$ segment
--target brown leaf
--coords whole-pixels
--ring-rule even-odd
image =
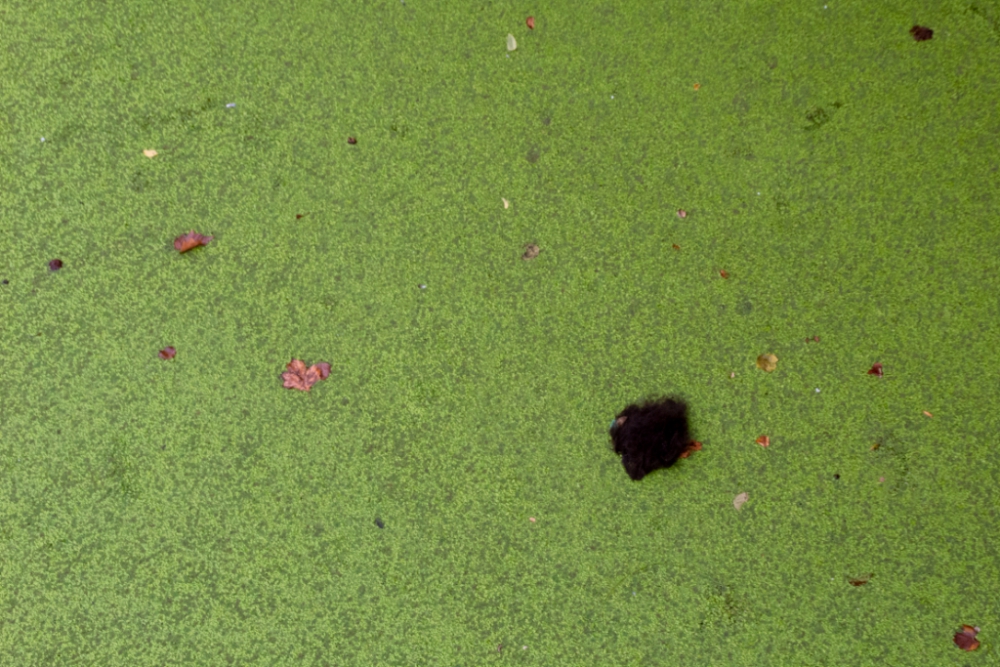
[[[728,272],[724,270],[720,270],[719,272],[720,276],[724,279],[728,279],[730,277],[729,276]]]
[[[188,233],[177,237],[174,242],[175,249],[180,253],[184,253],[196,247],[206,245],[213,240],[213,236],[205,236],[197,233],[192,230]]]
[[[315,366],[307,369],[304,362],[294,358],[287,366],[286,372],[282,373],[285,388],[307,391],[320,379],[320,375]]]
[[[326,379],[330,375],[330,371],[331,367],[329,363],[323,362],[311,366],[311,369],[315,369],[319,375],[321,380]]]
[[[535,244],[527,244],[525,247],[526,249],[522,256],[522,260],[530,260],[536,258],[540,253],[540,247]]]
[[[694,83],[693,85],[693,89],[696,91],[700,89],[701,85],[700,83]]]
[[[849,583],[853,586],[858,587],[867,584],[874,575],[873,573],[869,573],[858,578],[848,578]]]
[[[679,245],[675,244],[672,244],[672,248],[675,250],[679,250],[681,249]]]
[[[774,354],[763,354],[758,357],[756,363],[758,368],[767,372],[775,371],[778,359]]]
[[[976,638],[980,628],[967,625],[963,625],[961,631],[955,634],[953,639],[955,644],[961,649],[967,651],[972,651],[978,648],[980,643]]]
[[[933,30],[927,27],[915,25],[909,31],[912,37],[917,41],[923,41],[930,40],[933,35]]]
[[[696,441],[692,441],[688,448],[681,454],[679,458],[688,458],[693,452],[702,450],[703,447],[701,442]]]
[[[875,443],[870,447],[870,451],[875,451],[879,449],[880,447],[880,443]]]
[[[740,510],[743,505],[748,501],[748,492],[743,492],[734,497],[733,504],[736,510]]]
[[[877,362],[872,365],[872,367],[868,370],[867,374],[872,375],[876,375],[879,377],[883,377],[883,365]]]
[[[765,435],[761,435],[756,439],[756,443],[760,445],[765,448],[769,447],[770,443],[769,436]]]

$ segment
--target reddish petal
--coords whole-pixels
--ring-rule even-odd
[[[176,349],[171,346],[167,346],[167,347],[159,351],[158,355],[160,359],[167,360],[172,359],[176,354]]]
[[[183,253],[199,246],[206,245],[214,238],[210,236],[205,236],[195,232],[193,230],[188,233],[177,237],[174,242],[174,247],[178,252]]]
[[[330,364],[325,362],[320,362],[314,366],[317,370],[319,374],[321,380],[325,380],[330,374],[331,368]]]
[[[533,16],[529,16],[526,20],[526,24],[529,29],[533,30],[535,26],[535,21]]]
[[[980,643],[979,641],[975,639],[976,633],[973,628],[971,632],[967,630],[968,626],[963,626],[963,631],[955,634],[953,640],[956,645],[961,649],[967,651],[972,651],[979,647]]]
[[[876,375],[879,377],[883,377],[883,367],[881,363],[876,362],[872,366],[868,373],[870,375]]]
[[[768,447],[770,443],[769,436],[765,435],[761,435],[756,439],[756,443],[761,445],[763,447]]]

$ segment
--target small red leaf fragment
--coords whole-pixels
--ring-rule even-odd
[[[694,83],[693,85],[693,89],[696,91],[700,89],[701,85],[700,83]]]
[[[173,358],[176,354],[176,350],[173,346],[168,346],[158,352],[159,358],[163,360],[168,360]]]
[[[677,214],[679,218],[683,219],[687,217],[687,213],[686,210],[682,209],[677,209]]]
[[[536,521],[536,518],[534,517],[529,517],[529,521],[533,523],[537,522]]]
[[[724,270],[720,270],[719,272],[720,276],[724,279],[728,279],[730,277],[729,276],[728,272]]]
[[[690,454],[696,451],[700,451],[703,447],[701,442],[696,441],[692,441],[688,448],[680,455],[680,458],[689,458]]]
[[[177,237],[174,242],[175,249],[180,253],[184,253],[196,247],[206,245],[213,240],[213,236],[205,236],[195,232],[193,230],[188,233]]]
[[[756,443],[766,448],[770,445],[770,441],[769,436],[765,435],[761,435],[756,439]]]
[[[932,413],[931,413],[927,411],[923,411],[923,414],[928,417],[931,418],[933,417]]]
[[[314,365],[314,366],[319,374],[321,381],[329,377],[331,368],[330,364],[325,362],[321,362]]]
[[[347,141],[350,145],[354,145],[357,144],[357,139],[354,137],[348,137]]]
[[[286,366],[286,372],[282,373],[282,377],[285,388],[307,391],[317,382],[329,376],[330,372],[330,365],[324,361],[307,368],[302,360],[294,359]]]
[[[818,342],[820,342],[820,337],[818,336],[814,336],[813,339],[813,341]]]
[[[526,20],[526,24],[529,29],[533,30],[535,27],[535,21],[533,16],[529,16]]]
[[[980,629],[969,625],[963,625],[961,631],[955,634],[953,639],[955,644],[961,649],[967,651],[972,651],[978,648],[981,643],[975,638]]]
[[[881,363],[876,362],[872,366],[868,371],[867,374],[872,375],[876,375],[879,377],[883,377],[883,367]]]
[[[677,244],[672,244],[672,248],[675,250],[679,250],[681,249],[679,245]]]

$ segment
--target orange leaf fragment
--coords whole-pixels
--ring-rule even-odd
[[[961,631],[955,634],[953,639],[955,644],[961,649],[967,651],[972,651],[978,648],[981,643],[975,638],[981,628],[967,625],[963,625]]]
[[[728,272],[724,270],[720,270],[719,272],[720,276],[724,279],[728,279],[730,277],[729,276]]]
[[[677,244],[672,244],[672,248],[675,250],[679,250],[681,249],[679,245]]]
[[[866,374],[872,375],[876,375],[879,377],[883,377],[883,367],[881,363],[875,362]]]
[[[188,233],[177,237],[174,241],[174,247],[179,253],[184,253],[196,247],[206,245],[213,240],[213,236],[205,236],[195,232],[193,230]]]
[[[765,435],[761,435],[756,439],[756,443],[760,445],[765,448],[770,446],[770,441],[769,436]]]
[[[694,83],[693,88],[696,91],[700,89],[701,85],[700,83]]]
[[[923,414],[928,417],[930,418],[933,417],[932,413],[931,413],[927,411],[923,411]]]
[[[688,448],[681,454],[679,458],[688,458],[693,452],[702,450],[703,447],[701,442],[696,441],[692,441]]]
[[[308,391],[317,382],[328,377],[330,373],[330,364],[323,362],[319,363],[307,368],[304,362],[294,358],[286,367],[286,371],[281,376],[284,382],[283,387],[291,389],[296,389],[302,391]]]

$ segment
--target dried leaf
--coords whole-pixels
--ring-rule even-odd
[[[756,443],[760,445],[765,448],[769,447],[770,443],[769,436],[765,435],[761,435],[756,439]]]
[[[522,260],[530,260],[536,258],[540,253],[540,247],[535,244],[527,244],[525,247],[525,251],[522,256]]]
[[[693,85],[693,89],[696,91],[700,89],[701,85],[700,83],[694,83]]]
[[[701,442],[696,441],[692,441],[688,448],[681,454],[679,458],[688,458],[693,452],[702,450],[703,447]]]
[[[932,413],[931,413],[927,411],[923,411],[923,414],[928,417],[931,418],[933,417]]]
[[[197,233],[192,230],[188,233],[177,237],[174,242],[174,248],[182,254],[196,247],[206,245],[213,240],[213,236],[205,236]]]
[[[686,210],[682,209],[677,209],[677,214],[679,218],[683,219],[687,217],[687,213]]]
[[[517,43],[515,38],[512,34],[508,34],[506,39],[506,43],[507,51],[510,52],[514,51],[517,47]]]
[[[876,362],[872,366],[868,371],[867,374],[872,375],[876,375],[879,377],[883,377],[883,367],[881,363]]]
[[[874,575],[873,573],[869,573],[858,578],[848,578],[849,583],[853,586],[858,587],[867,584]]]
[[[775,371],[778,359],[774,354],[761,354],[756,361],[757,367],[766,372],[770,372]]]
[[[157,150],[151,149],[145,149],[144,151],[143,149],[143,154],[148,158],[153,158],[157,156],[158,154]]]
[[[728,272],[724,270],[720,270],[719,272],[720,276],[724,279],[728,279],[730,277],[729,276]]]
[[[533,30],[535,27],[535,20],[533,16],[529,16],[526,20],[526,24],[529,29]]]
[[[912,37],[917,41],[923,41],[930,40],[933,35],[933,30],[927,27],[915,25],[909,31]]]
[[[871,446],[869,451],[875,451],[879,449],[880,447],[880,443],[876,443]]]
[[[316,370],[319,375],[319,379],[323,380],[329,377],[331,368],[330,364],[325,362],[321,362],[311,367],[311,368]]]
[[[961,649],[967,651],[972,651],[978,648],[981,643],[975,639],[981,628],[967,625],[963,625],[961,631],[955,634],[953,639],[955,644]]]
[[[351,145],[353,145],[357,144],[357,140],[355,137],[351,136],[347,138],[347,142]]]
[[[173,346],[168,346],[158,352],[159,358],[163,360],[168,360],[173,358],[176,354],[176,350]]]
[[[504,207],[504,209],[508,209],[510,205],[510,203],[506,198],[502,198],[502,202]]]
[[[734,497],[733,504],[736,510],[740,510],[743,505],[748,501],[748,492],[743,492]]]
[[[672,244],[672,248],[675,250],[679,250],[681,249],[679,245],[675,244]]]

